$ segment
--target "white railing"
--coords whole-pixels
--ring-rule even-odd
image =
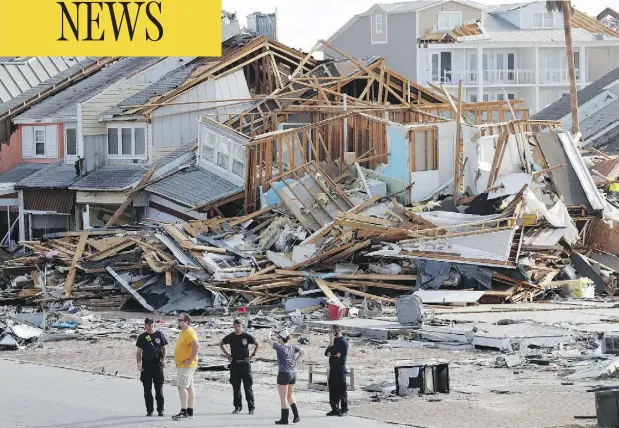
[[[542,69],[539,71],[540,75],[540,83],[545,84],[569,84],[569,72],[567,68],[561,69]],[[579,69],[576,69],[576,79],[580,79]]]
[[[535,70],[523,69],[516,69],[508,70],[502,69],[500,70],[485,70],[481,73],[483,77],[484,84],[535,84]],[[449,85],[457,85],[461,79],[465,85],[476,85],[479,83],[480,73],[476,70],[464,70],[460,71],[445,71],[440,82],[434,82]]]

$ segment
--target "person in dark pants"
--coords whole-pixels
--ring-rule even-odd
[[[152,416],[154,409],[152,390],[154,384],[158,416],[164,416],[164,398],[163,393],[164,375],[163,370],[165,366],[166,350],[167,341],[165,335],[160,331],[154,329],[155,320],[151,318],[145,318],[145,332],[139,335],[137,339],[136,345],[138,349],[136,356],[138,369],[141,373],[140,378],[143,384],[144,390],[144,396],[147,412],[147,416]]]
[[[347,371],[346,364],[349,345],[347,339],[343,336],[339,325],[333,325],[330,332],[330,345],[325,352],[325,356],[329,357],[329,363],[330,367],[328,381],[330,404],[332,409],[326,416],[348,416],[347,386],[346,375]]]
[[[255,406],[253,391],[252,387],[253,381],[251,370],[251,362],[256,355],[260,345],[250,334],[243,332],[243,327],[241,321],[237,319],[233,322],[234,332],[224,337],[219,344],[220,348],[230,363],[230,382],[233,387],[233,400],[234,408],[233,415],[242,412],[242,406],[241,381],[243,384],[244,390],[250,416],[254,414]],[[249,349],[249,345],[254,345],[253,351],[250,356]],[[229,345],[230,353],[226,350],[225,345]]]

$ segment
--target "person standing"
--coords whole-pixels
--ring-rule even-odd
[[[164,374],[163,370],[165,366],[166,350],[167,341],[165,335],[154,327],[155,321],[151,318],[145,318],[145,332],[138,336],[136,343],[138,349],[136,355],[138,370],[140,373],[140,379],[144,388],[144,396],[147,412],[147,416],[153,416],[154,406],[152,391],[154,385],[158,416],[163,416],[164,408],[164,398],[163,394]]]
[[[176,420],[193,419],[194,415],[195,390],[194,387],[194,375],[197,367],[199,346],[197,334],[191,326],[191,319],[189,315],[185,313],[180,313],[178,320],[178,325],[181,332],[175,348],[174,356],[177,369],[177,384],[181,405],[181,410],[179,414],[173,416],[172,419]]]
[[[246,399],[250,415],[254,414],[255,407],[253,391],[252,389],[253,381],[251,370],[251,362],[258,352],[259,344],[252,335],[244,332],[241,320],[235,319],[233,323],[234,332],[226,336],[220,341],[219,346],[230,363],[230,382],[233,387],[233,399],[234,409],[233,414],[239,414],[242,410],[241,381],[243,384]],[[249,354],[249,344],[254,345],[253,353]],[[229,345],[230,353],[225,349],[225,345]]]
[[[293,411],[293,423],[298,423],[300,419],[297,406],[294,397],[294,386],[296,382],[296,364],[304,354],[304,350],[297,345],[289,344],[290,338],[290,333],[286,330],[282,330],[277,335],[277,342],[274,341],[272,337],[273,332],[269,332],[266,338],[267,343],[276,351],[279,373],[278,371],[277,382],[281,405],[281,419],[274,423],[278,425],[283,424],[288,424],[290,409]]]
[[[332,410],[326,416],[348,416],[347,383],[346,376],[347,370],[346,366],[349,344],[346,338],[342,335],[341,326],[333,324],[330,333],[330,345],[325,351],[325,356],[329,357],[329,365],[330,367],[328,379],[328,383],[330,403]]]

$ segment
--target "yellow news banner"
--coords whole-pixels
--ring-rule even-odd
[[[221,0],[98,1],[25,0],[0,0],[0,56],[221,56]]]

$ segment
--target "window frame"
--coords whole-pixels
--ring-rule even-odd
[[[34,126],[33,129],[33,157],[36,158],[47,158],[46,141],[46,131],[45,126]],[[37,132],[39,131],[43,133],[43,142],[42,140],[43,148],[43,154],[37,154],[37,144],[41,144],[42,143],[37,143]]]
[[[375,15],[375,33],[378,34],[383,34],[384,28],[383,16],[382,14],[379,14]],[[380,21],[379,23],[379,19],[380,17]],[[379,32],[379,28],[380,26],[380,30]]]
[[[79,150],[78,143],[77,124],[73,123],[74,124],[70,124],[64,123],[64,153],[65,157],[77,158]],[[75,130],[75,154],[70,154],[68,148],[69,150],[68,139],[68,130]],[[106,136],[107,139],[107,133]]]
[[[142,160],[148,159],[148,135],[146,126],[129,124],[119,124],[119,125],[107,127],[106,142],[106,157],[109,159],[119,159]],[[123,154],[123,149],[122,130],[125,129],[131,129],[131,154]],[[144,154],[136,154],[136,129],[144,129]],[[109,135],[112,130],[116,130],[117,140],[117,152],[114,154],[110,153],[109,142]]]
[[[541,29],[550,29],[555,28],[554,23],[554,14],[551,12],[543,11],[541,12],[532,12],[532,20],[531,24],[532,28]],[[547,25],[548,21],[550,22],[550,25]],[[539,23],[536,25],[536,21]],[[550,15],[550,17],[547,16]]]
[[[462,11],[439,11],[437,18],[437,31],[449,31],[461,25],[462,25]],[[447,21],[447,26],[442,28],[441,24],[441,17],[446,15],[448,16]],[[452,22],[452,16],[457,16],[458,23],[454,24]]]

